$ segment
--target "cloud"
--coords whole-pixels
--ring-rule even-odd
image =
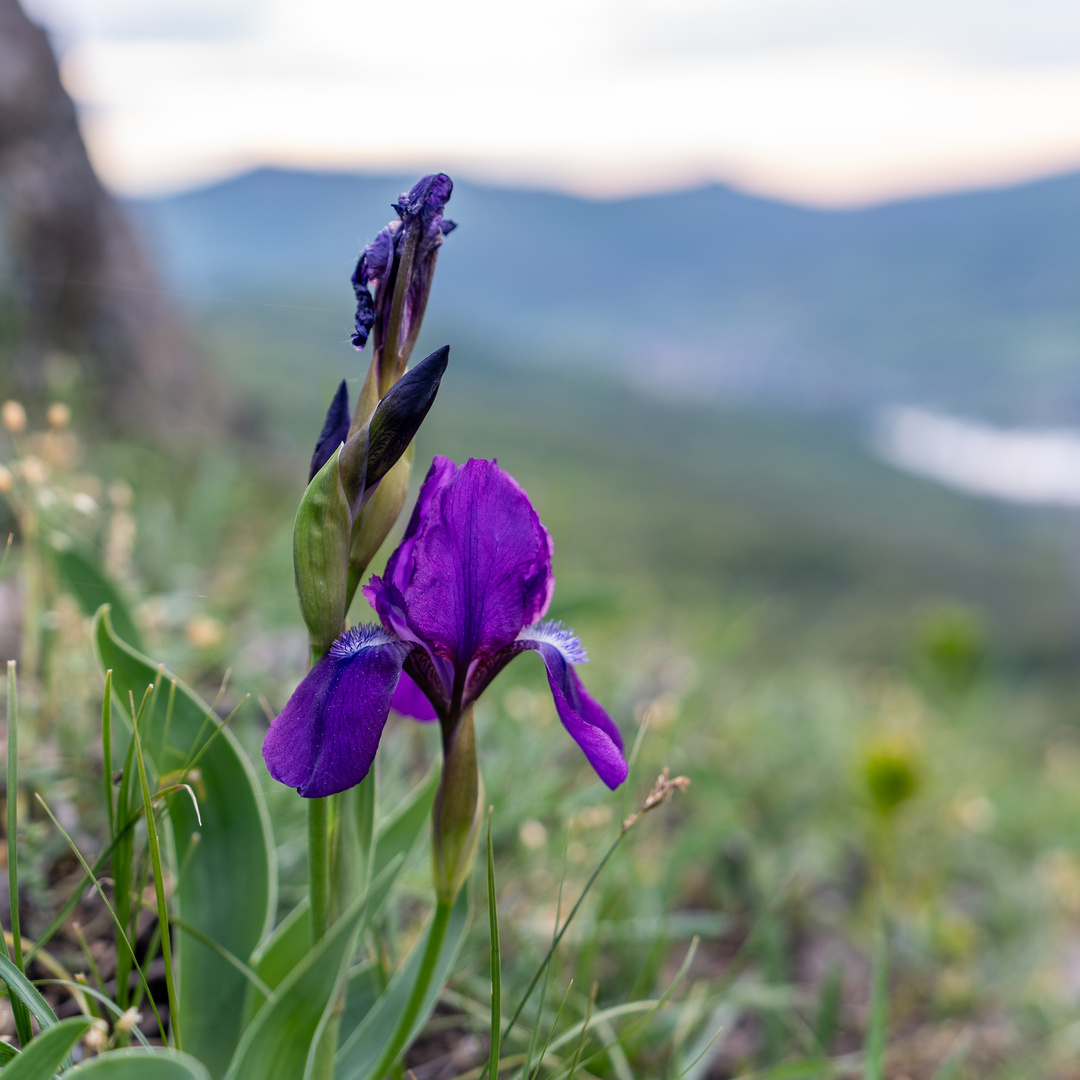
[[[434,0],[411,0],[406,35],[400,5],[384,0],[263,0],[254,8],[239,0],[223,5],[248,28],[236,35],[185,36],[177,31],[177,0],[161,0],[145,9],[166,27],[157,37],[133,37],[134,5],[127,0],[79,0],[98,22],[64,54],[64,78],[79,103],[94,162],[112,186],[130,192],[175,188],[259,163],[359,169],[450,168],[477,177],[611,196],[721,180],[757,191],[811,203],[846,204],[979,184],[1006,182],[1080,166],[1080,63],[994,63],[945,47],[967,26],[990,41],[1007,40],[1002,0],[946,4],[947,17],[925,0],[868,5],[854,0],[673,0],[664,8],[654,0],[551,0],[543,6],[465,0],[451,8]],[[1052,0],[1033,1],[1056,14],[1064,49],[1080,19]],[[189,0],[194,12],[209,0]]]

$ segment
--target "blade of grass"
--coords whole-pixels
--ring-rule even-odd
[[[687,1066],[678,1075],[674,1080],[681,1080],[693,1071],[698,1064],[702,1062],[724,1030],[724,1026],[720,1026],[709,1039],[701,1050]]]
[[[555,935],[552,944],[537,970],[509,1022],[502,1036],[507,1037],[514,1026],[537,984],[546,969],[566,932],[583,903],[591,888],[629,830],[625,825],[615,838],[593,871],[578,897],[574,905],[562,926]]]
[[[99,967],[89,947],[80,925],[76,923],[73,928],[86,964],[98,990],[104,991],[104,981],[101,976]],[[96,1009],[87,1003],[93,1015],[98,1015]],[[83,984],[85,984],[85,976],[82,976]],[[85,995],[83,995],[84,1003],[86,1000]]]
[[[39,793],[35,793],[35,797],[70,847],[86,873],[90,878],[99,896],[109,912],[138,974],[156,1020],[162,1040],[166,1040],[164,1027],[152,996],[142,969],[137,960],[129,938],[119,920],[116,910],[109,901],[100,882],[94,874],[80,851]],[[121,988],[118,983],[118,993]]]
[[[161,760],[164,761],[168,745],[168,740],[176,697],[177,680],[175,678],[171,680],[162,736],[161,751]]]
[[[57,958],[45,950],[41,950],[37,957],[38,963],[55,977],[72,980],[72,974],[61,964]],[[76,990],[72,995],[81,1012],[85,1015],[89,1015],[89,1007],[84,995]],[[34,943],[23,937],[23,948],[25,949]],[[11,936],[5,933],[6,938]]]
[[[622,1044],[624,1036],[617,1035],[608,1021],[599,1021],[596,1026],[601,1039],[606,1040],[599,1051],[595,1052],[590,1059],[604,1054],[608,1056],[613,1071],[617,1080],[636,1080]],[[583,1064],[587,1067],[588,1059]]]
[[[565,922],[554,938],[552,945],[534,976],[507,1027],[505,1034],[508,1036],[541,976],[549,963],[559,944],[596,880],[624,838],[644,815],[668,801],[675,791],[684,790],[690,781],[685,777],[670,778],[669,770],[665,767],[642,804],[633,814],[625,818],[618,833],[590,876]]]
[[[577,1069],[586,1040],[594,1004],[598,989],[598,984],[594,982],[591,988],[584,1018],[581,1028],[581,1034],[574,1055],[567,1080],[573,1080]]]
[[[134,833],[129,829],[119,840],[111,864],[117,915],[117,927],[125,938],[132,921],[132,902],[131,891],[135,843]],[[138,820],[132,811],[131,780],[133,772],[134,741],[129,741],[117,797],[118,818]],[[134,954],[122,947],[121,939],[114,940],[117,956],[117,1002],[124,1009],[130,1004],[129,977],[132,964],[135,960]]]
[[[493,808],[489,806],[487,837],[487,874],[489,925],[491,988],[491,1015],[489,1069],[488,1080],[497,1080],[499,1064],[501,1026],[501,955],[491,829]]]
[[[37,980],[38,985],[50,985],[61,986],[73,991],[79,990],[95,999],[109,1012],[118,1018],[123,1015],[123,1010],[106,994],[70,980],[57,978]],[[148,1040],[136,1024],[132,1030],[138,1041],[147,1049],[153,1048]]]
[[[115,812],[112,776],[112,672],[110,668],[105,675],[105,684],[102,711],[102,740],[104,796],[107,809],[110,839],[115,839]]]
[[[172,1039],[175,1049],[182,1050],[179,1014],[169,930],[169,920],[164,873],[159,841],[139,732],[139,728],[146,702],[146,697],[132,728],[135,747],[135,756],[142,792],[148,841],[153,869],[162,951],[165,968],[166,987],[170,1013]]]
[[[15,965],[21,972],[25,972],[20,926],[18,874],[17,810],[18,794],[18,712],[16,662],[10,659],[7,666],[8,681],[7,686],[7,789],[6,803],[7,817],[8,865],[10,908],[10,921],[12,937],[12,955]],[[12,998],[12,1009],[21,1048],[25,1050],[33,1036],[29,1013],[24,1003]]]
[[[648,1002],[651,1006],[646,1013],[623,1031],[621,1035],[617,1036],[610,1042],[591,1054],[582,1063],[586,1066],[596,1057],[608,1051],[612,1046],[616,1046],[649,1021],[670,999],[690,968],[701,939],[695,936],[692,940],[684,960],[676,974],[660,998],[654,1001]],[[608,1025],[607,1015],[602,1013],[597,1016],[597,1021]],[[631,1004],[644,1004],[645,1002]]]
[[[530,1037],[524,1064],[521,1075],[527,1077],[531,1075],[533,1057],[542,1021],[544,1007],[552,964],[545,967],[536,1018]],[[568,861],[569,837],[569,827],[565,830],[561,872],[557,896],[556,909],[552,932],[552,944],[554,944],[561,919],[563,894],[565,884]],[[511,1033],[512,1025],[507,1028],[507,1037]],[[552,1032],[548,1033],[548,1042],[550,1042]]]
[[[213,743],[250,698],[250,694],[245,694],[224,720],[214,724],[212,732],[188,763],[184,765],[180,771],[186,775],[196,768],[200,760]]]
[[[6,542],[2,559],[0,559],[0,579],[2,579],[13,543],[14,534],[9,532]]]
[[[874,965],[869,1022],[866,1037],[863,1080],[884,1080],[884,1057],[887,1011],[888,961],[885,920],[882,914],[876,931]]]
[[[58,1022],[54,1012],[35,987],[14,964],[7,955],[0,955],[0,977],[8,986],[12,1003],[17,999],[24,1004],[43,1030]]]
[[[537,1060],[535,1073],[530,1074],[530,1080],[534,1077],[538,1077],[541,1066],[545,1059],[550,1049],[553,1036],[559,1020],[564,1010],[573,986],[573,980],[571,979],[568,985],[549,1031],[539,1058]]]
[[[94,877],[105,865],[115,850],[122,837],[126,836],[134,826],[140,814],[128,820],[118,831],[117,837],[101,852],[95,861],[91,872],[86,873],[76,889],[72,892],[50,924],[26,954],[25,961],[28,965],[62,927],[73,912],[84,892],[94,884]]]

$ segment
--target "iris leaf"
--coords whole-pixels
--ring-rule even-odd
[[[277,1080],[302,1080],[309,1057],[328,1010],[333,1008],[344,983],[357,940],[372,910],[382,901],[400,864],[400,860],[388,869],[387,873],[373,883],[368,895],[358,900],[325,934],[280,984],[266,1001],[246,1030],[225,1076],[225,1080],[247,1080],[252,1077],[273,1077]]]
[[[178,917],[238,958],[248,957],[270,928],[276,905],[276,864],[267,811],[251,765],[232,732],[222,726],[206,704],[178,679],[175,697],[166,691],[154,694],[140,726],[144,755],[159,777],[182,771],[197,757],[197,766],[186,778],[196,792],[207,828],[200,829],[192,801],[183,792],[167,797],[177,863],[183,870],[171,899]],[[181,934],[177,950],[179,1017],[186,1049],[202,1061],[214,1077],[223,1074],[240,1039],[247,979],[233,965],[189,934]],[[150,682],[165,688],[175,676],[129,647],[114,632],[107,606],[96,615],[92,635],[102,669],[113,669],[113,687],[120,709],[114,711],[113,743],[117,753],[127,753],[115,718],[125,713],[129,692],[139,701]],[[169,745],[164,745],[164,728],[170,700]]]
[[[19,969],[6,956],[0,955],[0,977],[7,985],[12,995],[27,1007],[31,1015],[38,1023],[42,1030],[54,1026],[58,1021],[51,1008],[39,992]]]
[[[93,1018],[80,1016],[56,1023],[44,1030],[3,1069],[5,1080],[51,1080],[69,1053],[93,1022]]]
[[[188,1054],[171,1051],[147,1051],[139,1049],[120,1049],[94,1058],[62,1074],[61,1080],[83,1080],[84,1076],[96,1080],[211,1080],[205,1066]]]
[[[335,1080],[376,1080],[369,1074],[380,1058],[389,1033],[395,1030],[399,1019],[404,1013],[419,973],[424,951],[425,934],[363,1021],[342,1045],[338,1053]],[[451,911],[446,933],[427,996],[405,1044],[409,1045],[423,1028],[451,969],[459,946],[464,937],[468,919],[468,890],[462,889]]]

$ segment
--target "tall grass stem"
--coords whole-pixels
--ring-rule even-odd
[[[132,730],[135,743],[135,754],[144,805],[147,836],[153,871],[162,954],[165,968],[166,988],[170,1013],[170,1022],[173,1046],[178,1050],[183,1049],[179,1021],[179,1010],[169,930],[169,919],[164,872],[156,824],[139,729],[145,712],[147,701],[145,696]]]

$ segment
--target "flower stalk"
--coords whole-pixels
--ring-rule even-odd
[[[440,902],[452,905],[471,871],[478,848],[482,816],[483,788],[478,769],[473,709],[470,704],[455,723],[449,724],[444,732],[444,762],[441,780],[433,808],[432,827],[432,871],[436,895]]]

